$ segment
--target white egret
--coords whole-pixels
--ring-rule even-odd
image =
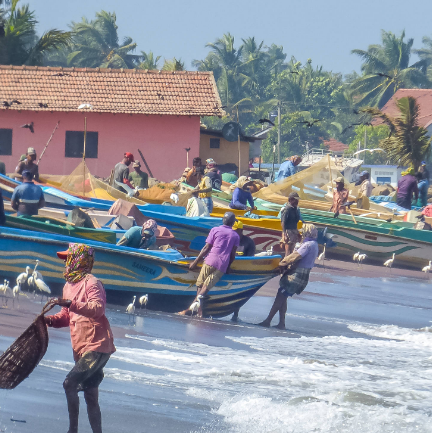
[[[140,310],[144,304],[145,308],[146,308],[148,302],[149,296],[148,298],[148,294],[146,294],[142,296],[139,298]]]
[[[38,278],[36,279],[43,280],[43,278],[42,274],[38,271],[37,272],[37,268],[39,264],[39,260],[37,258],[36,261],[36,265],[35,265],[32,273],[33,279]]]
[[[3,290],[5,297],[5,304],[7,308],[8,299],[13,296],[13,292],[11,287],[9,285],[9,280],[5,280],[5,282]]]
[[[367,255],[365,254],[359,254],[358,259],[358,263],[361,264],[367,257]]]
[[[384,266],[388,267],[391,270],[395,257],[395,253],[394,252],[392,258],[387,260],[387,261],[384,262]]]
[[[129,322],[131,321],[130,316],[134,317],[133,318],[133,322],[135,319],[134,315],[135,313],[135,306],[136,296],[134,296],[133,299],[132,303],[129,304],[126,309],[126,313],[130,315],[129,318]]]
[[[200,305],[200,298],[196,298],[198,299],[192,303],[189,308],[189,309],[192,313],[192,317],[195,313],[198,313],[201,303]]]
[[[44,295],[46,295],[48,300],[48,294],[51,294],[51,290],[50,289],[45,283],[42,279],[37,278],[33,278],[34,284],[36,287],[41,293],[41,302],[42,300]]]
[[[360,256],[360,252],[358,252],[354,254],[353,257],[353,261],[357,262],[358,260],[359,254]]]
[[[13,308],[14,306],[15,298],[17,298],[18,299],[18,303],[19,305],[19,297],[21,290],[19,283],[18,285],[14,286],[12,290],[13,294]]]
[[[19,287],[24,287],[27,283],[29,277],[30,271],[30,267],[28,266],[26,266],[26,270],[25,272],[20,274],[16,279],[16,282]]]
[[[324,266],[325,255],[326,247],[324,244],[323,252],[318,256],[318,261],[322,261],[322,265]]]
[[[432,261],[429,261],[429,265],[422,268],[422,272],[429,273],[431,271],[432,267]]]

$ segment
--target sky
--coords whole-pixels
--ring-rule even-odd
[[[325,69],[344,74],[360,70],[361,60],[349,52],[353,49],[367,49],[368,45],[380,43],[382,29],[398,34],[404,29],[408,38],[414,38],[414,48],[421,48],[423,35],[432,37],[432,0],[417,0],[413,3],[406,0],[286,0],[259,1],[255,0],[164,0],[160,1],[134,0],[76,0],[72,1],[58,0],[20,0],[21,5],[28,3],[35,12],[39,23],[38,29],[39,33],[55,28],[66,30],[70,21],[80,21],[83,16],[92,19],[97,11],[104,10],[116,13],[120,37],[131,36],[138,45],[138,51],[149,51],[168,59],[175,57],[185,62],[186,69],[192,69],[191,60],[205,58],[209,50],[204,44],[214,41],[228,31],[235,36],[236,45],[241,45],[241,39],[253,36],[266,45],[282,45],[289,58],[293,55],[304,64],[310,57],[315,65],[322,65]]]

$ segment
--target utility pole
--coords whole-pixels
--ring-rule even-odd
[[[280,149],[281,139],[281,102],[279,99],[278,104],[278,141],[277,145],[278,151],[278,164],[282,163],[281,162],[281,153]]]

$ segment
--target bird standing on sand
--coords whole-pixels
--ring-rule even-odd
[[[37,278],[33,278],[34,283],[36,287],[41,293],[41,301],[42,303],[43,296],[46,295],[48,300],[48,294],[51,294],[51,290],[50,289],[45,283],[43,280],[36,277]]]
[[[146,308],[148,301],[148,294],[146,294],[142,296],[139,298],[140,310],[144,304],[145,307]]]
[[[360,252],[358,252],[354,254],[353,257],[353,261],[357,262],[358,260],[359,254],[360,256]]]
[[[129,318],[129,322],[131,321],[130,316],[134,317],[133,318],[133,322],[134,322],[135,306],[136,296],[134,296],[133,299],[132,303],[129,304],[126,309],[126,313],[130,315]]]
[[[384,261],[384,266],[388,267],[391,270],[395,257],[395,253],[393,253],[393,255],[391,259],[388,259],[385,263]]]
[[[20,285],[15,285],[12,290],[13,294],[13,308],[14,306],[15,298],[17,298],[18,302],[18,306],[19,304],[19,296],[21,291],[20,289]]]
[[[432,261],[429,261],[429,262],[428,266],[426,266],[422,268],[422,272],[429,273],[431,271],[432,267]]]
[[[34,279],[36,278],[42,280],[43,280],[43,278],[42,274],[38,271],[37,272],[37,268],[39,264],[39,260],[37,258],[36,260],[36,264],[33,270],[32,275]]]
[[[20,289],[26,285],[28,280],[30,271],[30,267],[28,266],[26,266],[26,270],[25,272],[20,274],[16,279],[16,282]]]
[[[201,304],[200,303],[200,298],[196,298],[198,299],[190,305],[189,309],[192,313],[192,317],[194,314],[194,313],[198,313]]]
[[[13,296],[13,292],[11,287],[9,286],[9,282],[8,280],[4,280],[3,292],[5,297],[5,305],[7,308],[8,299]]]
[[[359,254],[358,259],[359,266],[367,257],[367,255],[365,254]]]
[[[324,244],[323,252],[318,256],[318,261],[322,261],[322,265],[324,266],[325,255],[326,247]]]

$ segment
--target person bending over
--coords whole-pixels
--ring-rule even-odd
[[[304,290],[308,283],[310,271],[313,267],[319,251],[317,241],[318,233],[316,227],[312,224],[303,224],[303,240],[299,248],[282,260],[279,265],[281,269],[282,276],[279,283],[279,289],[273,305],[268,316],[263,322],[259,323],[260,326],[269,327],[273,318],[278,311],[279,313],[279,323],[275,326],[280,329],[285,329],[285,317],[287,309],[287,299],[295,294],[299,295]]]
[[[127,230],[121,239],[117,243],[118,246],[126,246],[131,248],[142,249],[150,249],[156,245],[156,236],[157,224],[155,220],[149,219],[141,226],[134,226]]]

